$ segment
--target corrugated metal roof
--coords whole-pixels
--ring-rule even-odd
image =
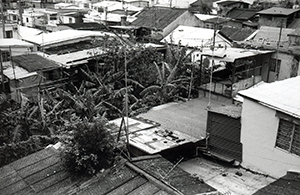
[[[0,39],[0,46],[1,48],[6,47],[6,48],[11,47],[33,47],[33,44],[29,43],[28,42],[17,39],[9,38],[11,39]]]
[[[265,26],[261,26],[261,27],[257,33],[253,40],[255,42],[260,42],[267,45],[272,45],[276,46],[278,42],[280,33],[280,28],[278,27]],[[281,34],[280,40],[281,44],[287,44],[289,40],[288,35],[294,31],[294,29],[283,28]]]
[[[282,15],[287,16],[296,12],[299,12],[300,10],[300,9],[292,9],[280,7],[273,7],[268,9],[267,9],[257,12],[258,14],[271,15]]]
[[[232,10],[228,12],[227,17],[234,19],[241,20],[249,20],[255,16],[259,10],[249,9],[236,8],[232,9]]]
[[[140,13],[136,15],[137,19],[132,22],[132,25],[137,26],[148,27],[160,29],[162,30],[184,13],[188,11],[189,10],[183,9],[170,8],[162,7],[148,7],[143,9]]]
[[[42,33],[38,35],[24,38],[22,39],[24,40],[34,44],[36,44],[40,46],[45,46],[66,41],[77,39],[82,39],[90,37],[110,35],[112,36],[116,36],[112,33],[103,32],[95,31],[75,30],[62,30],[64,31],[60,31],[49,33]]]
[[[257,30],[250,28],[234,28],[228,27],[224,27],[219,31],[222,33],[226,36],[228,37],[232,40],[237,41],[243,41],[253,34]]]
[[[34,72],[40,70],[55,69],[59,68],[59,65],[55,62],[47,59],[39,55],[35,54],[26,54],[28,55],[24,55],[14,56],[12,59],[14,63],[30,72]]]
[[[9,67],[8,68],[3,70],[4,75],[8,77],[11,80],[16,79],[20,79],[25,78],[36,75],[38,74],[35,72],[31,72],[31,73],[24,69],[18,66],[13,67],[15,68]]]
[[[162,40],[161,42],[165,42],[165,41],[172,44],[179,44],[179,41],[182,46],[197,47],[211,45],[214,34],[214,30],[212,29],[202,28],[196,27],[184,26],[180,25]],[[218,42],[220,42],[220,35],[216,35],[219,40]]]
[[[300,82],[300,76],[292,78],[280,81],[276,81],[272,83],[265,83],[264,85],[260,85],[256,87],[251,88],[247,90],[240,91],[239,94],[245,97],[255,100],[264,105],[273,109],[278,110],[285,113],[295,117],[300,118],[300,88],[299,90]]]
[[[255,56],[263,54],[273,53],[275,51],[261,50],[248,49],[232,48],[228,48],[225,50],[221,50],[212,52],[211,50],[207,50],[202,53],[202,55],[210,56],[214,56],[217,60],[227,62],[233,62],[238,59],[245,58],[253,56]]]
[[[214,2],[217,4],[221,4],[236,3],[240,3],[240,2],[249,4],[253,4],[254,0],[221,0]]]

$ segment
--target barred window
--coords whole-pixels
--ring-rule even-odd
[[[276,142],[276,146],[289,152],[300,156],[300,125],[296,123],[296,122],[292,120],[288,120],[281,118],[280,118],[277,136]]]

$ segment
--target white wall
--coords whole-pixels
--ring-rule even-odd
[[[275,147],[279,119],[275,115],[276,111],[267,107],[261,105],[255,102],[245,98],[243,104],[241,123],[241,142],[243,145],[243,159],[242,166],[278,178],[285,175],[288,170],[295,170],[300,171],[300,156],[295,155],[281,149]]]

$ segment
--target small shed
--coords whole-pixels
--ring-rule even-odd
[[[208,153],[213,156],[229,162],[236,160],[236,161],[242,162],[242,145],[240,141],[241,127],[241,107],[231,105],[229,106],[224,106],[212,108],[209,108],[208,112],[207,123],[207,135],[208,143],[207,145]]]

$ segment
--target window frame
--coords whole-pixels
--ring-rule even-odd
[[[291,154],[296,155],[300,157],[300,141],[298,138],[296,141],[295,137],[299,138],[300,136],[300,120],[293,117],[277,111],[276,115],[279,119],[279,123],[278,125],[276,139],[275,143],[275,147],[285,151]],[[279,139],[287,139],[283,141],[287,142],[285,143],[280,143]],[[289,131],[287,133],[286,129],[287,130]],[[295,143],[298,142],[298,145]],[[287,136],[283,135],[286,134]]]

